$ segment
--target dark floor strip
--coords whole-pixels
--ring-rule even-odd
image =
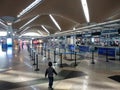
[[[28,81],[15,83],[4,81],[0,81],[0,90],[5,90],[17,88],[28,86],[39,84],[48,83],[48,79],[44,78],[39,78],[41,79],[37,79]],[[65,70],[64,70],[63,70],[57,74],[59,75],[55,77],[55,81],[57,81],[67,79],[78,77],[86,75],[86,74],[80,71]]]
[[[110,76],[109,78],[118,82],[120,82],[120,75],[113,75],[115,76]]]

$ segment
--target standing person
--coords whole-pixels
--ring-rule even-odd
[[[49,88],[53,89],[52,88],[52,87],[54,79],[53,74],[56,74],[57,76],[57,73],[53,67],[52,66],[52,62],[49,62],[48,65],[49,66],[46,70],[45,75],[45,79],[48,74],[49,84]]]

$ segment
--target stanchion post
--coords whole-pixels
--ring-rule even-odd
[[[31,58],[31,49],[30,47],[30,51],[29,54]]]
[[[50,58],[50,49],[48,49],[48,61]]]
[[[110,62],[108,60],[108,48],[106,48],[106,62]]]
[[[38,54],[36,54],[36,67],[35,71],[39,71],[38,64]]]
[[[62,62],[62,53],[60,53],[60,67],[63,67]]]
[[[44,57],[46,57],[46,47],[45,49],[44,52],[45,50]]]
[[[74,53],[75,55],[75,62],[74,66],[77,66],[76,59],[76,52]]]
[[[119,49],[119,62],[120,60],[120,47],[118,47]]]
[[[33,62],[34,60],[33,65],[36,65],[35,60],[36,59],[35,56],[35,50],[33,53],[33,58],[34,56],[33,60]]]
[[[43,47],[41,47],[41,55],[43,55]]]
[[[56,63],[56,51],[54,51],[54,63]]]
[[[30,54],[30,46],[31,45],[27,44],[27,49]]]
[[[31,54],[32,53],[31,57],[33,61],[34,59],[34,52],[32,48]]]
[[[95,64],[94,59],[94,50],[92,50],[92,60],[91,64]]]

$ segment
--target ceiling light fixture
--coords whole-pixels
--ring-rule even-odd
[[[7,25],[10,26],[13,24],[11,22],[7,22]]]
[[[38,34],[39,32],[42,36],[44,34],[42,32],[38,30]]]
[[[74,26],[73,30],[77,29],[75,28]]]
[[[22,26],[18,29],[23,29],[24,27],[32,22],[40,16],[38,15],[36,16],[30,20]]]
[[[90,22],[89,13],[87,2],[86,0],[81,0],[82,5],[85,16],[87,22]]]
[[[49,34],[51,33],[44,27],[46,26],[41,25],[42,28]]]
[[[7,31],[0,31],[0,36],[7,36]]]
[[[31,27],[27,27],[23,30],[22,31],[21,33],[23,33]]]
[[[52,15],[51,14],[49,15],[52,20],[59,30],[61,31],[61,29],[59,25]]]
[[[20,17],[29,11],[34,8],[38,5],[39,5],[39,3],[43,0],[36,0],[27,7],[19,13],[20,14],[16,16],[19,18]]]
[[[18,19],[13,22],[16,23],[22,20],[20,19]]]
[[[1,21],[4,21],[0,19],[0,24],[1,24],[6,27],[9,27]]]

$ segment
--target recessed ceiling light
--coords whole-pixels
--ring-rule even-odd
[[[49,15],[52,20],[59,30],[61,31],[61,29],[59,25],[52,15],[51,14]]]
[[[51,33],[44,27],[46,26],[41,25],[42,28],[49,34]]]
[[[87,2],[86,0],[81,0],[82,5],[85,16],[87,22],[90,22],[89,13]]]
[[[18,14],[20,15],[17,15],[18,18],[25,14],[26,13],[34,8],[38,5],[39,5],[39,3],[43,0],[36,0],[27,7]]]

